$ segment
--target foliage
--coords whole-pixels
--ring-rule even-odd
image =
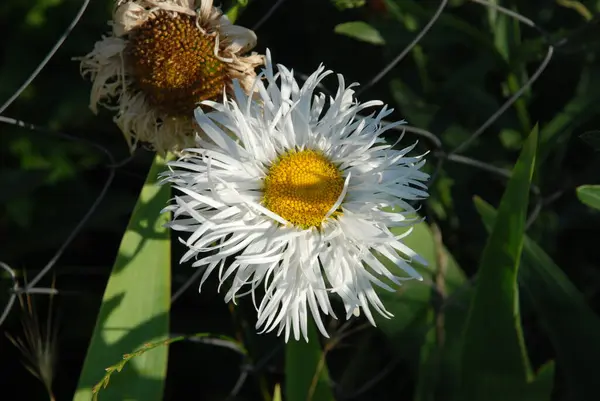
[[[313,323],[309,328],[309,337],[314,340],[307,342],[301,341],[297,342],[293,341],[286,345],[286,365],[285,369],[287,378],[285,392],[287,401],[303,401],[309,399],[328,401],[333,401],[334,399],[330,385],[325,356],[317,339],[317,331]]]
[[[581,202],[595,209],[600,209],[600,185],[584,185],[577,188],[577,195]]]
[[[135,207],[122,241],[104,293],[98,317],[83,366],[74,400],[87,400],[97,392],[92,386],[99,379],[101,372],[97,367],[108,364],[118,356],[149,342],[168,337],[169,323],[171,270],[170,265],[170,232],[165,226],[169,215],[161,212],[170,197],[170,187],[157,185],[158,174],[165,168],[165,159],[156,156]],[[136,353],[135,369],[131,369],[111,386],[104,398],[118,400],[124,397],[148,400],[161,400],[167,368],[167,348],[163,347],[146,354],[151,347],[146,346],[143,353]]]
[[[552,388],[552,376],[544,376],[545,382],[537,385],[532,373],[523,338],[518,300],[517,278],[523,244],[529,192],[535,163],[538,143],[538,130],[536,126],[525,143],[519,159],[513,170],[511,177],[501,201],[498,214],[483,252],[477,274],[477,281],[465,329],[461,368],[460,400],[497,400],[508,398],[517,400],[548,399]]]
[[[351,21],[353,22],[348,22],[337,25],[334,29],[335,32],[358,40],[377,45],[382,45],[386,43],[377,30],[376,30],[368,24],[364,22],[360,21]]]

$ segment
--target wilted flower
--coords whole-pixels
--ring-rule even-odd
[[[81,70],[83,75],[89,75],[93,83],[89,107],[96,113],[98,104],[116,111],[115,121],[123,132],[129,146],[133,149],[138,141],[146,142],[159,151],[177,150],[194,144],[194,134],[197,128],[193,118],[193,111],[202,100],[217,100],[225,88],[232,89],[232,79],[238,79],[243,90],[248,90],[256,76],[254,68],[264,63],[264,57],[254,53],[248,56],[241,56],[256,45],[256,35],[250,30],[232,24],[221,11],[213,6],[213,0],[121,0],[116,3],[113,15],[112,32],[96,43],[93,51],[81,59]]]
[[[200,286],[216,268],[221,282],[230,281],[232,285],[224,298],[227,302],[250,292],[258,313],[257,327],[268,332],[278,327],[278,335],[285,331],[286,342],[292,332],[295,339],[307,338],[307,319],[310,312],[321,333],[327,336],[320,312],[335,317],[328,293],[338,294],[344,304],[347,318],[361,310],[371,323],[375,323],[370,307],[385,317],[392,316],[384,307],[373,285],[394,291],[386,282],[400,286],[402,280],[422,278],[410,265],[412,260],[426,263],[401,241],[415,222],[414,209],[407,201],[423,199],[427,196],[426,175],[420,169],[426,161],[420,156],[406,156],[416,145],[397,151],[381,137],[386,130],[403,122],[383,126],[381,121],[392,112],[385,107],[365,118],[357,115],[368,107],[383,105],[378,100],[361,104],[353,100],[352,84],[346,89],[342,75],[338,75],[339,87],[336,95],[327,102],[324,93],[313,93],[321,80],[331,73],[320,66],[300,88],[291,71],[280,65],[275,76],[268,51],[265,81],[255,81],[260,101],[251,100],[236,84],[235,100],[228,99],[223,103],[203,102],[215,110],[196,109],[196,119],[209,140],[198,138],[198,149],[187,149],[186,155],[170,164],[170,170],[164,173],[163,180],[182,193],[166,210],[174,213],[170,228],[190,234],[185,243],[189,248],[181,262],[200,257],[192,266],[206,267]],[[407,226],[406,234],[394,237],[388,227]],[[259,304],[256,299],[258,286],[264,286],[265,294]],[[390,261],[399,268],[389,271],[381,260]]]

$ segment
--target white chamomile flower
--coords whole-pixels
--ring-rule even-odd
[[[138,141],[143,142],[162,153],[180,150],[185,147],[193,146],[197,126],[194,121],[193,111],[202,100],[219,100],[224,88],[233,90],[233,79],[238,80],[243,90],[249,90],[256,78],[255,67],[264,64],[264,56],[256,54],[243,55],[256,45],[256,36],[253,31],[231,23],[219,8],[213,7],[213,0],[117,0],[113,13],[112,32],[96,43],[93,51],[81,59],[81,71],[84,76],[89,75],[93,83],[90,98],[90,107],[95,114],[99,105],[116,111],[115,120],[132,150]]]
[[[324,94],[315,91],[320,81],[331,72],[319,67],[301,87],[295,80],[291,71],[279,64],[275,73],[267,50],[267,65],[255,83],[257,95],[253,101],[237,86],[234,100],[225,98],[223,103],[203,102],[214,111],[196,110],[196,119],[209,140],[198,138],[198,148],[190,149],[163,174],[163,183],[168,182],[181,194],[165,210],[173,212],[172,230],[190,233],[186,239],[180,239],[190,248],[181,261],[195,260],[193,266],[206,268],[199,287],[216,270],[221,283],[232,282],[224,301],[231,301],[242,295],[251,294],[258,313],[257,328],[284,334],[287,341],[291,333],[297,341],[301,335],[308,341],[307,320],[311,314],[321,334],[328,336],[321,315],[335,316],[329,296],[336,293],[344,304],[347,319],[361,312],[375,325],[371,309],[384,316],[390,317],[373,286],[395,291],[385,281],[398,285],[405,279],[423,279],[410,265],[412,260],[426,263],[401,241],[418,219],[413,218],[415,210],[407,201],[427,198],[426,173],[419,171],[426,161],[420,156],[408,156],[414,145],[397,152],[383,140],[382,134],[397,123],[383,126],[381,121],[392,112],[385,107],[367,117],[358,115],[369,107],[383,105],[378,100],[360,104],[354,100],[352,86],[345,87],[343,76],[338,75],[339,85],[336,95],[327,102]],[[410,227],[405,235],[395,237],[388,228],[399,226]],[[390,271],[379,259],[386,258],[398,267]],[[256,299],[261,286],[265,289],[262,299]],[[389,212],[390,207],[402,209],[399,213]]]

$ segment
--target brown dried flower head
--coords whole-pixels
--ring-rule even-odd
[[[89,75],[93,83],[90,98],[90,107],[95,114],[99,105],[116,112],[114,120],[122,131],[132,151],[140,140],[160,152],[178,151],[188,146],[193,146],[195,134],[200,132],[194,120],[193,111],[201,101],[210,100],[218,101],[224,90],[233,91],[233,79],[239,80],[241,86],[246,92],[250,91],[256,77],[255,68],[264,63],[264,56],[255,53],[244,55],[256,45],[256,35],[251,30],[232,24],[220,10],[213,6],[213,0],[121,0],[116,3],[113,15],[112,32],[96,43],[93,51],[80,59],[82,76]]]

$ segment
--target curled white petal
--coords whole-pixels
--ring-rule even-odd
[[[202,134],[192,115],[170,116],[153,106],[144,93],[137,89],[132,69],[125,57],[132,33],[138,28],[161,13],[177,18],[184,16],[194,17],[197,29],[205,35],[214,38],[215,44],[214,52],[216,57],[225,63],[227,79],[224,81],[228,90],[233,93],[233,80],[237,80],[242,91],[249,93],[256,77],[255,68],[264,63],[264,56],[255,53],[247,54],[256,44],[256,36],[253,31],[233,24],[224,16],[221,10],[213,5],[213,0],[117,0],[113,12],[112,31],[95,44],[93,51],[83,57],[79,57],[82,75],[89,77],[93,83],[90,99],[90,108],[94,113],[98,113],[98,104],[115,112],[114,121],[122,131],[131,150],[135,149],[138,141],[144,142],[160,152],[172,151],[179,152],[185,147],[193,146],[196,134]]]

